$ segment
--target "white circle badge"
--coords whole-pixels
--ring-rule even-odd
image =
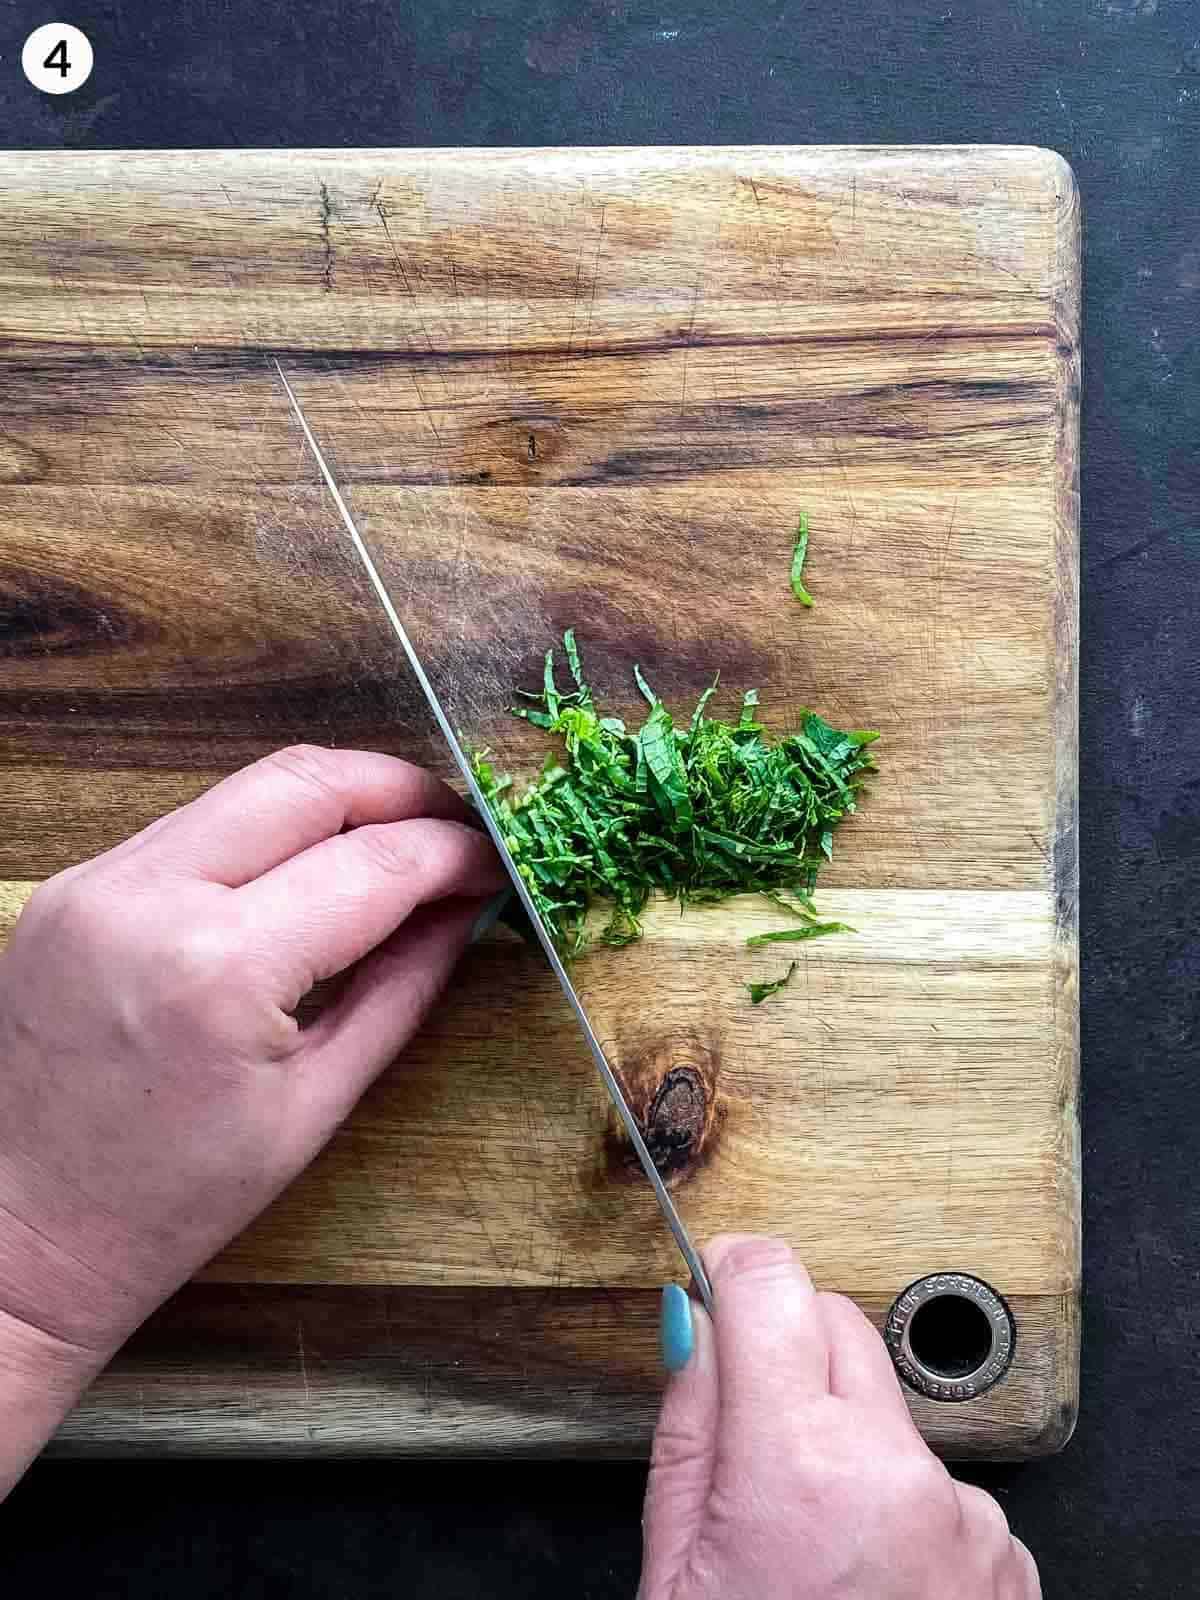
[[[92,72],[94,57],[90,41],[79,28],[63,23],[50,23],[38,27],[27,37],[22,50],[22,66],[29,83],[43,92],[56,95],[72,92],[84,84]]]

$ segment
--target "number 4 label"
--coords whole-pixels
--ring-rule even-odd
[[[36,28],[26,40],[22,50],[22,67],[29,82],[42,92],[58,95],[71,92],[82,86],[91,74],[94,60],[92,47],[86,35],[78,28],[66,23],[49,23]]]

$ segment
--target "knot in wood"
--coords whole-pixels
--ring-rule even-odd
[[[719,1121],[717,1085],[719,1056],[713,1042],[696,1037],[674,1038],[642,1047],[636,1054],[624,1055],[613,1065],[655,1165],[667,1183],[685,1176],[710,1155]],[[624,1180],[639,1177],[642,1169],[630,1141],[613,1113],[606,1139],[607,1163],[610,1176]]]
[[[643,1129],[643,1136],[657,1167],[666,1177],[684,1168],[703,1137],[707,1107],[707,1095],[700,1073],[692,1066],[679,1066],[668,1072],[650,1106]]]

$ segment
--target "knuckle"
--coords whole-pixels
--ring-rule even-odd
[[[33,924],[49,924],[57,939],[66,941],[104,937],[109,919],[107,897],[95,884],[68,871],[45,881],[33,893],[27,903],[25,913]]]
[[[905,1452],[895,1462],[888,1475],[889,1497],[894,1511],[906,1525],[910,1523],[915,1512],[930,1523],[940,1520],[939,1525],[954,1524],[957,1512],[953,1481],[939,1461],[923,1446],[918,1450]]]
[[[237,949],[227,930],[199,921],[181,929],[174,937],[171,951],[174,976],[185,992],[206,992],[230,987],[245,970],[245,953]]]
[[[263,765],[269,769],[281,772],[291,780],[322,796],[328,795],[335,788],[334,771],[337,759],[336,752],[330,748],[310,743],[298,743],[283,748],[264,758]]]
[[[1008,1546],[1011,1537],[1007,1517],[995,1498],[983,1490],[971,1485],[959,1484],[958,1493],[966,1517],[976,1537],[985,1537],[990,1544]]]
[[[26,902],[21,916],[28,921],[56,919],[62,911],[66,894],[66,886],[60,876],[56,876],[39,883]]]
[[[724,1284],[745,1284],[772,1280],[795,1269],[796,1261],[790,1246],[782,1239],[755,1235],[725,1235],[713,1241],[710,1252],[715,1261],[714,1277]]]
[[[665,1475],[672,1477],[707,1465],[712,1443],[702,1429],[686,1422],[660,1422],[654,1433],[651,1458],[651,1472],[657,1478]]]
[[[880,1336],[875,1326],[861,1309],[844,1294],[821,1290],[816,1296],[818,1308],[831,1327],[842,1337],[860,1342],[865,1339],[878,1340]]]
[[[405,836],[412,831],[403,825],[380,824],[359,827],[349,837],[353,842],[353,848],[362,855],[369,869],[378,874],[391,877],[412,878],[420,866],[420,857],[411,839]]]

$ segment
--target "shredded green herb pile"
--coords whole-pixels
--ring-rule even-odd
[[[573,630],[563,640],[572,687],[564,691],[556,683],[554,651],[547,651],[542,689],[514,712],[563,740],[564,755],[549,758],[540,777],[519,794],[483,752],[472,757],[475,776],[553,939],[563,956],[577,956],[586,945],[586,915],[596,900],[612,906],[601,941],[621,946],[641,937],[641,912],[655,891],[687,903],[716,902],[741,893],[763,893],[802,925],[751,940],[754,944],[813,937],[843,929],[843,924],[818,922],[809,902],[821,863],[832,856],[833,829],[854,810],[864,774],[874,770],[865,748],[878,737],[871,731],[837,731],[811,710],[803,714],[800,729],[773,742],[757,718],[758,694],[752,689],[743,696],[739,720],[732,724],[705,714],[719,681],[705,689],[686,727],[676,727],[670,713],[635,665],[634,677],[650,708],[639,729],[600,714],[583,674]]]

